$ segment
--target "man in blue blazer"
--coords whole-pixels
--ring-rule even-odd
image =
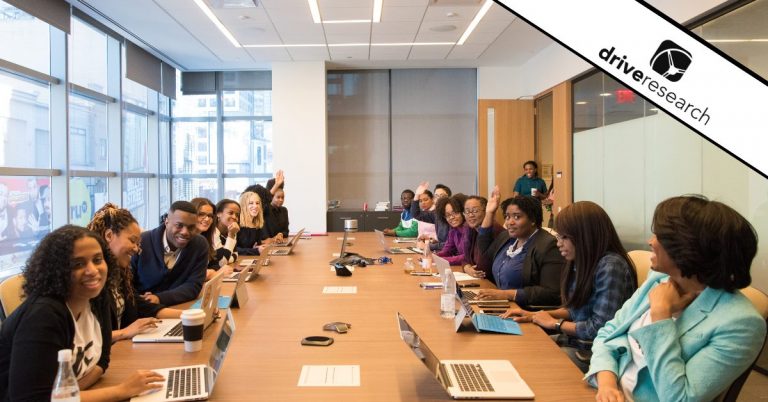
[[[204,237],[197,233],[197,211],[192,203],[185,201],[176,201],[171,206],[165,223],[154,229],[141,233],[141,253],[133,256],[131,260],[135,288],[146,301],[167,305],[174,305],[193,300],[198,296],[205,278],[208,259],[208,244]]]

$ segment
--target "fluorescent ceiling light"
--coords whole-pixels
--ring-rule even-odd
[[[244,45],[241,47],[250,48],[279,48],[283,47],[287,48],[310,47],[366,47],[370,46],[377,47],[417,46],[452,46],[456,44],[453,42],[409,42],[407,43],[351,43],[325,44],[276,44],[254,45]]]
[[[458,41],[456,45],[463,45],[464,43],[488,11],[493,4],[493,0],[486,0],[476,15]]]
[[[357,20],[326,20],[322,21],[324,25],[325,24],[334,24],[355,23],[371,23],[371,19],[359,19]]]
[[[317,1],[318,0],[308,0],[308,2],[313,20],[314,23],[321,23],[322,21],[320,16],[319,7]]]
[[[236,47],[241,47],[240,43],[239,43],[229,31],[213,13],[204,2],[203,0],[194,0],[195,3],[203,12],[214,24],[231,43]]]
[[[607,93],[600,93],[599,96],[603,97],[607,97],[612,96],[612,93],[611,93],[605,92]]]
[[[578,101],[577,100],[576,105],[584,105],[588,103],[587,101]]]
[[[373,18],[372,19],[374,23],[378,23],[381,21],[381,17],[383,4],[383,0],[374,0],[373,14]]]

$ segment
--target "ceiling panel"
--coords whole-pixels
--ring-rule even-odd
[[[414,46],[411,51],[409,56],[409,60],[438,59],[444,59],[448,54],[452,48],[452,46]]]
[[[322,60],[329,59],[330,55],[327,47],[303,47],[299,48],[287,48],[288,53],[289,53],[294,61],[305,61]]]
[[[263,61],[290,61],[291,58],[287,51],[283,48],[247,48],[247,52],[256,60]]]
[[[352,8],[348,7],[344,8],[339,8],[321,8],[320,13],[323,21],[330,20],[361,20],[365,19],[370,20],[372,19],[372,7],[364,8]]]
[[[429,6],[424,17],[424,21],[466,21],[467,23],[472,20],[479,10],[480,6]],[[446,14],[455,12],[456,16],[451,17]]]
[[[474,45],[465,43],[464,45],[458,45],[453,48],[446,58],[450,60],[458,60],[475,59],[478,57],[487,49],[488,45],[484,44]]]
[[[331,60],[341,60],[341,61],[349,59],[356,60],[367,60],[369,55],[369,47],[365,46],[359,47],[329,47],[330,54],[331,56]]]
[[[308,9],[308,4],[307,0],[259,0],[259,4],[266,8],[270,9],[288,7],[288,8],[293,7],[303,7]]]
[[[367,7],[371,10],[373,5],[373,0],[318,0],[318,3],[321,10],[325,8],[334,8],[357,7]],[[305,5],[308,2],[305,0]],[[385,2],[388,0],[384,0]]]
[[[416,7],[389,7],[387,1],[383,8],[382,13],[381,22],[410,21],[422,22],[421,21],[426,10],[426,6]]]
[[[372,46],[370,50],[370,60],[406,60],[410,52],[411,46]]]
[[[414,42],[415,38],[415,34],[374,34],[371,39],[372,43],[410,43]]]
[[[419,28],[419,22],[382,22],[378,23],[372,24],[372,34],[375,38],[378,35],[389,35],[394,34],[415,36]]]

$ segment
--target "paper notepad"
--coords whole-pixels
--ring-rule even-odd
[[[477,280],[478,278],[473,277],[470,275],[463,272],[454,272],[454,277],[456,281],[460,281]]]
[[[360,387],[360,365],[333,365],[329,366],[313,365],[304,365],[297,385],[301,387]]]
[[[324,286],[322,294],[357,294],[357,286]]]

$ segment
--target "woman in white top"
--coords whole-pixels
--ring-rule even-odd
[[[118,285],[119,277],[115,261],[106,244],[100,236],[82,227],[67,225],[55,230],[43,238],[24,269],[26,300],[4,321],[0,331],[0,400],[49,400],[58,368],[57,356],[60,349],[73,349],[72,365],[81,390],[81,401],[119,401],[161,387],[162,375],[149,371],[138,371],[118,385],[91,390],[90,387],[98,381],[108,367],[111,342],[111,328],[109,314],[109,293]]]

